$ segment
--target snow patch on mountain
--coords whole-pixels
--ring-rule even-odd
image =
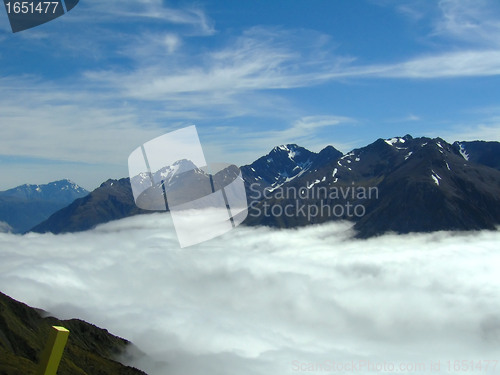
[[[440,184],[441,177],[433,170],[432,169],[432,173],[431,176],[437,186],[441,185]]]
[[[467,153],[465,148],[464,148],[462,143],[458,143],[459,147],[459,152],[465,160],[469,161],[469,154]]]
[[[405,143],[405,139],[403,138],[397,137],[393,137],[395,138],[392,138],[384,140],[387,144],[391,146],[395,146],[395,144],[400,143]]]

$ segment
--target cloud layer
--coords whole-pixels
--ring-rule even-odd
[[[319,364],[328,361],[389,361],[424,362],[429,366],[430,360],[497,359],[500,340],[500,277],[497,273],[499,232],[485,232],[462,234],[437,233],[428,235],[386,236],[366,241],[349,240],[349,225],[338,223],[287,231],[240,227],[224,236],[203,244],[183,250],[179,249],[169,215],[154,214],[130,218],[100,226],[94,230],[78,234],[52,235],[30,234],[23,236],[0,233],[0,290],[31,305],[43,308],[62,318],[79,317],[106,328],[132,341],[149,356],[134,364],[153,374],[292,374],[303,364]]]

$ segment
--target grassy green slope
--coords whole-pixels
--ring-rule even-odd
[[[51,317],[41,317],[42,311],[30,307],[14,300],[0,292],[0,375],[35,375],[40,356],[52,325],[62,325],[70,331],[69,339],[58,371],[58,375],[109,375],[113,374],[128,375],[144,375],[145,373],[134,368],[125,366],[113,359],[124,353],[130,344],[127,340],[111,335],[108,331],[76,319],[64,321]]]

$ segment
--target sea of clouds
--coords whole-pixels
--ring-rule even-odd
[[[335,373],[335,366],[353,366],[351,373],[383,372],[365,366],[423,366],[418,373],[436,373],[436,363],[440,363],[440,372],[446,373],[448,361],[465,360],[483,361],[500,359],[500,233],[488,231],[471,233],[440,233],[398,236],[388,235],[368,240],[352,240],[349,223],[332,223],[293,230],[241,227],[211,241],[180,250],[169,214],[153,214],[134,217],[106,224],[87,232],[61,235],[43,234],[16,235],[0,232],[0,291],[33,306],[42,308],[61,318],[82,318],[130,340],[148,356],[137,359],[133,364],[151,374],[194,375]],[[488,373],[500,373],[500,363],[492,371],[491,364]]]
[[[12,232],[12,228],[8,223],[1,221],[0,222],[0,233],[7,233]]]

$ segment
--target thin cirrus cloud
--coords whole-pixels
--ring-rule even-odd
[[[346,75],[357,76],[396,78],[423,79],[468,77],[493,76],[500,74],[500,52],[496,50],[471,50],[418,57],[401,63],[386,65],[377,65],[358,68],[354,68],[351,73],[347,72]]]
[[[343,54],[331,48],[329,52],[323,51],[325,36],[320,34],[307,36],[311,38],[311,47],[305,50],[298,50],[293,46],[300,45],[287,40],[295,33],[258,28],[245,33],[239,37],[231,44],[218,50],[207,52],[198,56],[194,60],[181,55],[178,60],[172,60],[166,67],[161,58],[155,59],[155,54],[158,54],[158,44],[155,40],[165,41],[164,37],[152,38],[141,45],[141,55],[149,55],[154,63],[144,63],[123,71],[89,70],[84,73],[84,78],[99,85],[105,90],[119,91],[124,97],[137,100],[160,101],[167,100],[178,101],[181,105],[190,106],[194,104],[190,99],[198,100],[203,107],[203,102],[199,97],[208,98],[213,97],[215,93],[227,97],[234,97],[241,93],[274,90],[278,96],[280,90],[314,86],[331,81],[341,81],[347,79],[379,78],[398,79],[432,79],[495,76],[500,74],[500,53],[495,49],[480,47],[418,55],[404,61],[379,64],[358,64],[355,57]],[[178,39],[173,39],[167,49],[171,53],[178,45]]]
[[[335,126],[345,123],[353,122],[353,119],[347,117],[335,116],[305,116],[294,122],[292,129],[307,131],[319,128]]]
[[[150,55],[156,63],[152,64],[147,62],[141,63],[131,69],[118,72],[103,70],[85,72],[85,78],[109,88],[118,89],[126,97],[143,100],[164,100],[178,95],[225,92],[229,95],[245,92],[274,89],[285,89],[310,86],[325,81],[327,72],[334,66],[341,65],[352,59],[342,56],[328,55],[323,51],[325,36],[319,33],[307,32],[303,34],[292,31],[256,27],[246,31],[226,46],[200,54],[194,59],[190,57],[181,58],[166,65],[153,57],[159,53],[156,42],[148,43],[146,39],[140,49],[145,50],[150,49]],[[304,42],[309,42],[309,46],[297,50],[294,45],[304,46]],[[317,57],[323,55],[322,59]]]
[[[236,92],[255,90],[282,89],[313,86],[321,83],[349,78],[368,78],[373,77],[415,79],[491,76],[500,74],[500,59],[497,49],[500,32],[500,23],[492,10],[488,1],[458,3],[444,0],[438,3],[439,13],[435,18],[428,38],[441,45],[436,51],[418,55],[403,61],[380,64],[358,64],[356,58],[333,48],[329,36],[319,33],[259,27],[255,27],[245,31],[231,44],[218,50],[208,52],[197,59],[203,64],[181,64],[182,69],[164,70],[164,66],[146,65],[117,74],[106,71],[88,72],[85,77],[122,90],[126,96],[149,100],[160,100],[176,93],[202,92],[225,90]],[[422,14],[422,10],[410,4],[402,4],[406,12]],[[448,40],[453,40],[454,44],[447,46]],[[156,48],[152,43],[151,50]]]
[[[442,360],[442,369],[448,360],[496,359],[500,337],[500,285],[497,269],[499,232],[413,234],[404,236],[388,235],[368,240],[350,240],[350,223],[332,223],[293,230],[240,227],[224,236],[188,249],[179,249],[169,215],[151,214],[109,223],[87,232],[61,235],[41,234],[14,235],[0,233],[0,290],[33,306],[43,308],[62,318],[80,317],[133,341],[148,356],[132,363],[152,375],[203,374],[293,374],[295,363],[320,364],[326,361],[348,362],[353,361],[426,363],[428,374],[430,361]]]
[[[432,35],[473,44],[487,46],[498,46],[500,43],[498,36],[500,35],[500,24],[498,16],[500,9],[496,2],[484,0],[467,0],[458,2],[450,0],[443,0],[439,2],[439,8],[442,13],[435,23]]]
[[[178,94],[225,91],[233,94],[239,92],[272,89],[284,89],[313,86],[323,82],[348,78],[381,78],[430,79],[468,77],[495,76],[500,74],[500,52],[496,50],[476,50],[453,52],[434,55],[420,56],[400,63],[358,66],[353,65],[350,58],[336,58],[332,60],[333,68],[317,64],[316,69],[299,72],[291,71],[287,68],[294,65],[294,54],[264,48],[253,51],[246,51],[246,60],[238,58],[233,59],[229,58],[220,64],[215,63],[208,68],[194,67],[170,74],[160,74],[157,68],[149,67],[126,73],[100,72],[87,72],[84,77],[121,91],[125,97],[143,100],[163,100]],[[241,56],[241,51],[235,51],[235,56]]]
[[[92,24],[109,22],[111,20],[115,23],[127,23],[134,19],[138,21],[145,20],[150,22],[155,21],[174,25],[190,27],[185,32],[190,35],[205,36],[213,35],[216,31],[214,27],[214,22],[206,14],[203,9],[194,6],[186,7],[171,7],[165,6],[164,2],[160,0],[142,1],[129,1],[125,2],[117,0],[112,0],[104,2],[90,2],[80,5],[85,11],[77,17],[67,18],[67,22],[88,24],[90,20]]]
[[[345,74],[355,76],[420,79],[471,77],[495,76],[500,74],[500,54],[497,47],[500,43],[500,22],[498,17],[500,9],[495,2],[484,0],[475,1],[471,0],[462,1],[442,0],[438,2],[439,14],[433,18],[431,30],[427,36],[428,42],[434,43],[438,52],[431,52],[399,62],[361,67],[357,67]],[[428,10],[423,9],[422,4],[407,3],[396,8],[416,19],[421,19]]]

